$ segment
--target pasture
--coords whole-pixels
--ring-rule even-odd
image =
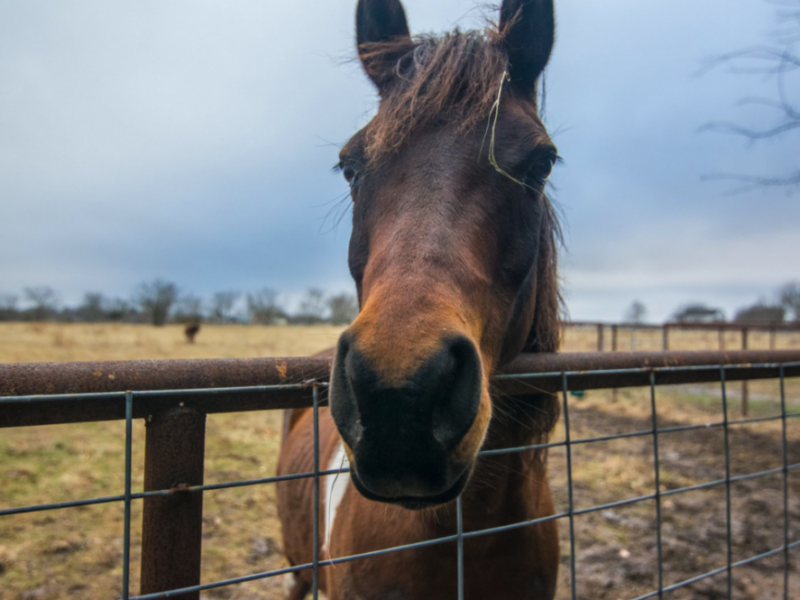
[[[44,600],[52,598],[110,598],[120,595],[123,513],[121,505],[111,504],[0,518],[0,600]],[[271,356],[307,355],[332,345],[341,327],[203,326],[195,345],[187,344],[180,326],[92,325],[21,323],[0,325],[0,362]],[[0,440],[0,508],[117,494],[123,488],[124,424],[116,422],[3,430]],[[576,517],[578,597],[607,600],[631,598],[654,589],[656,578],[655,502],[650,501]],[[272,485],[206,492],[204,499],[203,582],[276,569],[284,564]],[[662,504],[666,586],[726,564],[725,486],[665,498]],[[572,452],[576,509],[653,493],[652,438],[643,437],[575,446]],[[263,477],[274,474],[282,419],[276,411],[208,416],[206,448],[206,484]],[[733,561],[740,560],[779,547],[783,542],[782,474],[732,484]],[[725,457],[721,428],[660,435],[661,490],[697,485],[725,477]],[[644,430],[650,427],[649,390],[621,390],[614,402],[610,391],[589,392],[571,403],[572,439]],[[735,476],[782,466],[781,421],[731,427],[731,474]],[[692,385],[658,388],[659,427],[714,422],[722,419],[720,392],[715,386]],[[734,570],[734,598],[780,598],[783,556],[777,556]],[[281,581],[268,579],[207,592],[206,598],[283,598]],[[781,414],[777,381],[750,383],[750,417],[765,417]],[[550,453],[550,474],[558,512],[567,506],[565,451],[559,448]],[[718,598],[726,588],[724,573],[672,594],[668,598]],[[670,337],[673,349],[717,348],[717,333],[679,332]],[[588,351],[596,349],[596,329],[582,328],[567,331],[563,351]],[[133,490],[141,490],[143,482],[144,424],[134,423]],[[569,598],[569,529],[563,522],[559,598]],[[789,504],[794,540],[800,528],[800,473],[791,473]],[[133,504],[132,589],[138,590],[138,551],[140,539],[141,503]],[[789,420],[789,464],[800,462],[800,423]],[[660,349],[660,332],[636,332],[637,350]],[[800,412],[800,381],[787,381],[788,412]],[[800,598],[800,552],[792,554],[791,593]],[[800,348],[800,333],[779,335],[777,348]],[[737,383],[729,391],[730,418],[739,418]],[[768,335],[751,334],[750,348],[768,348]],[[629,333],[620,332],[619,349],[630,349]],[[728,348],[736,348],[736,335],[730,332]],[[564,439],[559,425],[553,440]]]

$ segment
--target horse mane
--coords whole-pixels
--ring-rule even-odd
[[[359,48],[359,56],[369,76],[375,81],[384,81],[378,113],[366,130],[366,153],[371,159],[398,151],[413,131],[426,125],[444,120],[456,124],[459,131],[468,131],[480,123],[486,124],[508,66],[508,55],[501,45],[502,33],[494,24],[482,31],[471,30],[463,32],[458,29],[440,36],[429,35],[396,38],[385,42],[362,44]]]
[[[537,353],[553,353],[559,350],[561,339],[561,319],[566,309],[560,291],[557,267],[558,248],[563,242],[562,232],[556,209],[546,193],[543,197],[543,208],[537,268],[536,304],[533,324],[522,352]]]

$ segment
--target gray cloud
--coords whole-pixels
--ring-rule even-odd
[[[324,221],[333,201],[347,191],[343,181],[330,173],[338,148],[374,111],[375,96],[351,58],[353,0],[302,4],[246,1],[234,3],[146,2],[124,5],[32,1],[0,4],[0,291],[13,291],[27,285],[49,282],[73,301],[89,288],[126,295],[138,280],[161,275],[199,293],[267,285],[292,292],[316,284],[339,290],[351,287],[346,267],[347,218],[331,233]],[[736,116],[735,100],[752,92],[753,81],[716,71],[694,78],[704,58],[759,40],[773,16],[769,4],[742,0],[594,2],[559,0],[559,41],[548,74],[548,121],[565,161],[554,179],[567,224],[567,251],[562,262],[572,317],[616,319],[635,297],[648,302],[652,319],[663,317],[682,301],[707,298],[728,308],[753,300],[783,280],[800,277],[796,263],[800,242],[798,201],[775,193],[726,196],[722,184],[700,183],[701,174],[720,171],[769,172],[796,157],[796,138],[748,149],[740,140],[695,132],[707,119]],[[481,25],[473,0],[405,1],[414,31]]]

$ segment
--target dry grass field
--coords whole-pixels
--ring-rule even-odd
[[[120,596],[123,512],[119,504],[0,517],[0,600],[108,599]],[[306,355],[332,345],[342,328],[307,327],[204,326],[193,346],[186,343],[179,326],[33,324],[0,324],[0,362]],[[124,424],[115,422],[2,430],[0,437],[0,508],[118,494],[123,488]],[[575,517],[579,599],[619,600],[648,592],[656,585],[655,502],[645,502]],[[272,485],[206,492],[204,499],[203,582],[270,570],[284,565]],[[663,499],[664,578],[667,585],[725,565],[725,487],[718,487]],[[645,436],[576,446],[572,456],[577,509],[653,493],[653,438]],[[264,477],[274,473],[280,426],[279,413],[256,413],[208,416],[205,482],[212,483]],[[732,485],[733,561],[780,547],[783,537],[782,478],[780,474]],[[686,433],[660,435],[661,490],[695,485],[725,477],[722,428],[709,428]],[[614,402],[609,391],[592,392],[570,400],[573,439],[649,429],[649,390],[621,390]],[[733,476],[778,467],[783,463],[780,420],[731,427],[731,467]],[[720,391],[714,386],[677,386],[658,390],[660,425],[702,424],[721,420]],[[734,571],[734,598],[761,599],[782,598],[782,555]],[[207,592],[203,598],[282,599],[281,580],[269,579]],[[776,381],[751,383],[751,417],[767,417],[781,413]],[[551,477],[558,511],[567,508],[565,453],[561,447],[550,454]],[[707,579],[667,598],[726,598],[725,575]],[[134,423],[133,491],[143,486],[144,425]],[[790,475],[790,513],[793,540],[800,538],[800,472]],[[141,504],[134,502],[131,590],[138,591]],[[577,351],[597,348],[594,329],[567,331],[564,350]],[[717,335],[687,334],[671,338],[672,348],[717,348]],[[569,551],[567,522],[561,521],[561,598],[569,598]],[[800,423],[789,421],[789,462],[800,462]],[[800,598],[800,551],[791,555],[790,597]],[[660,337],[637,332],[636,349],[660,349]],[[800,382],[790,381],[787,389],[791,412],[800,411]],[[729,398],[731,418],[738,418],[738,386],[732,386]],[[778,347],[800,347],[800,335],[780,337]],[[751,336],[750,348],[768,347],[768,336]],[[631,341],[620,333],[620,350]],[[553,439],[564,439],[560,425]]]
[[[194,344],[187,344],[181,325],[169,325],[161,327],[127,324],[0,323],[0,363],[59,361],[129,360],[152,359],[269,357],[274,356],[304,356],[333,345],[344,327],[320,326],[286,327],[243,325],[203,325]]]

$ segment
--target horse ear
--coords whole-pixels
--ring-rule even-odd
[[[405,46],[404,42],[411,44],[410,33],[404,9],[400,0],[359,0],[356,12],[356,35],[359,57],[367,74],[380,91],[391,81],[394,71],[394,63],[404,52],[400,52],[395,56],[390,52],[381,52],[373,53],[370,48],[371,44],[395,41],[399,42],[399,46]]]
[[[520,94],[527,95],[533,94],[536,82],[547,64],[554,44],[555,24],[553,0],[504,0],[501,8],[500,29],[503,34],[503,42],[509,55],[509,73],[512,84]]]

